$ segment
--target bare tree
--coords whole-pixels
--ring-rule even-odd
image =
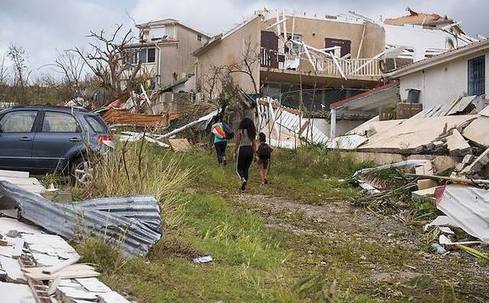
[[[2,56],[2,57],[0,65],[0,85],[7,85],[8,83],[8,71],[6,66],[5,65],[5,56]]]
[[[244,40],[244,48],[241,57],[237,63],[227,66],[229,73],[241,73],[247,75],[252,83],[255,95],[259,93],[259,84],[255,78],[255,74],[254,73],[257,68],[259,68],[260,61],[259,50],[258,45],[252,44],[251,39]]]
[[[93,41],[89,43],[91,51],[87,54],[78,48],[74,49],[99,80],[102,87],[106,88],[109,92],[110,99],[127,97],[132,90],[137,86],[136,79],[138,72],[141,67],[141,61],[136,64],[131,63],[130,56],[130,52],[127,51],[127,47],[131,42],[133,38],[131,35],[133,31],[129,30],[122,34],[122,25],[118,25],[115,31],[111,34],[107,35],[103,29],[98,33],[91,31],[88,37]]]
[[[25,96],[25,88],[28,84],[30,73],[26,64],[26,52],[22,47],[11,44],[8,49],[7,55],[12,62],[14,71],[13,85],[15,93],[13,94],[14,102],[20,102],[18,101],[24,102]]]
[[[71,90],[72,97],[79,96],[81,93],[81,84],[83,81],[83,73],[85,69],[86,64],[82,57],[80,57],[77,53],[67,50],[60,53],[56,59],[54,65],[57,71],[63,75],[63,81],[66,86]]]

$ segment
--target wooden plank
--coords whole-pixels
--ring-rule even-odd
[[[175,152],[184,152],[189,151],[192,147],[188,140],[186,139],[169,139],[169,141],[170,145]]]
[[[43,273],[48,274],[53,274],[69,266],[74,264],[80,260],[80,256],[79,255],[75,255],[70,258],[54,266],[48,267],[47,269],[43,270]]]
[[[27,268],[23,269],[26,276],[35,280],[53,280],[57,278],[65,279],[78,278],[84,278],[95,277],[99,275],[91,266],[84,264],[75,264],[67,267],[53,274],[46,274],[42,272],[50,267],[43,267]]]

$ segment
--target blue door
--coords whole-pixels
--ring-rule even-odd
[[[33,131],[38,111],[30,110],[19,110],[17,111],[12,111],[7,113],[0,118],[0,169],[6,169],[25,170],[29,171],[32,167],[32,153],[34,137],[35,133]]]
[[[81,129],[73,115],[68,113],[51,111],[45,111],[43,117],[40,128],[35,137],[32,156],[34,164],[37,169],[46,170],[65,169],[67,164],[67,157],[75,150],[80,150],[83,146]]]

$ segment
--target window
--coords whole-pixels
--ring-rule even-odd
[[[147,51],[147,62],[149,63],[153,63],[155,62],[155,58],[156,52],[155,48],[148,48]]]
[[[37,111],[13,111],[15,112],[10,112],[4,115],[0,122],[0,127],[4,133],[18,133],[31,132],[37,115]]]
[[[54,112],[46,112],[44,118],[42,126],[42,132],[67,132],[72,133],[79,132],[78,123],[72,115],[66,113]]]
[[[156,60],[156,49],[154,48],[143,48],[138,50],[137,50],[130,54],[130,62],[133,64],[137,64],[140,60],[141,62],[142,63],[154,63]]]
[[[481,56],[468,61],[468,95],[481,95],[485,94],[485,56]]]
[[[197,40],[200,41],[202,41],[202,35],[198,34],[197,36]]]
[[[140,62],[145,63],[147,62],[147,49],[142,49],[138,51],[138,61],[142,61]]]
[[[107,131],[105,127],[96,117],[92,116],[85,116],[85,118],[88,123],[91,127],[96,133],[104,133]]]
[[[350,40],[346,40],[333,38],[325,38],[325,48],[339,47],[340,48],[339,52],[332,51],[328,51],[334,54],[336,56],[343,57],[346,55],[351,53],[351,42]]]

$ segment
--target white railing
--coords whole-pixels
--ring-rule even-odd
[[[311,73],[317,72],[317,74],[322,76],[343,77],[343,75],[347,78],[372,77],[380,77],[382,74],[379,67],[379,61],[382,59],[361,58],[357,59],[337,59],[337,64],[330,58],[313,58],[315,67],[312,65],[308,58],[301,57],[297,68],[291,69],[290,66],[292,66],[289,56],[270,50],[264,49],[262,48],[260,55],[260,63],[263,68],[278,69],[283,71],[290,70],[294,70],[307,73]],[[343,74],[340,72],[340,68]]]
[[[329,75],[342,76],[339,69],[340,67],[346,77],[354,77],[358,76],[373,77],[381,77],[381,72],[379,66],[379,59],[360,58],[358,59],[349,59],[337,60],[338,65],[332,60],[328,59],[321,62],[323,64],[317,64],[319,74],[325,74]],[[307,64],[311,65],[309,61],[302,59],[300,64]]]

